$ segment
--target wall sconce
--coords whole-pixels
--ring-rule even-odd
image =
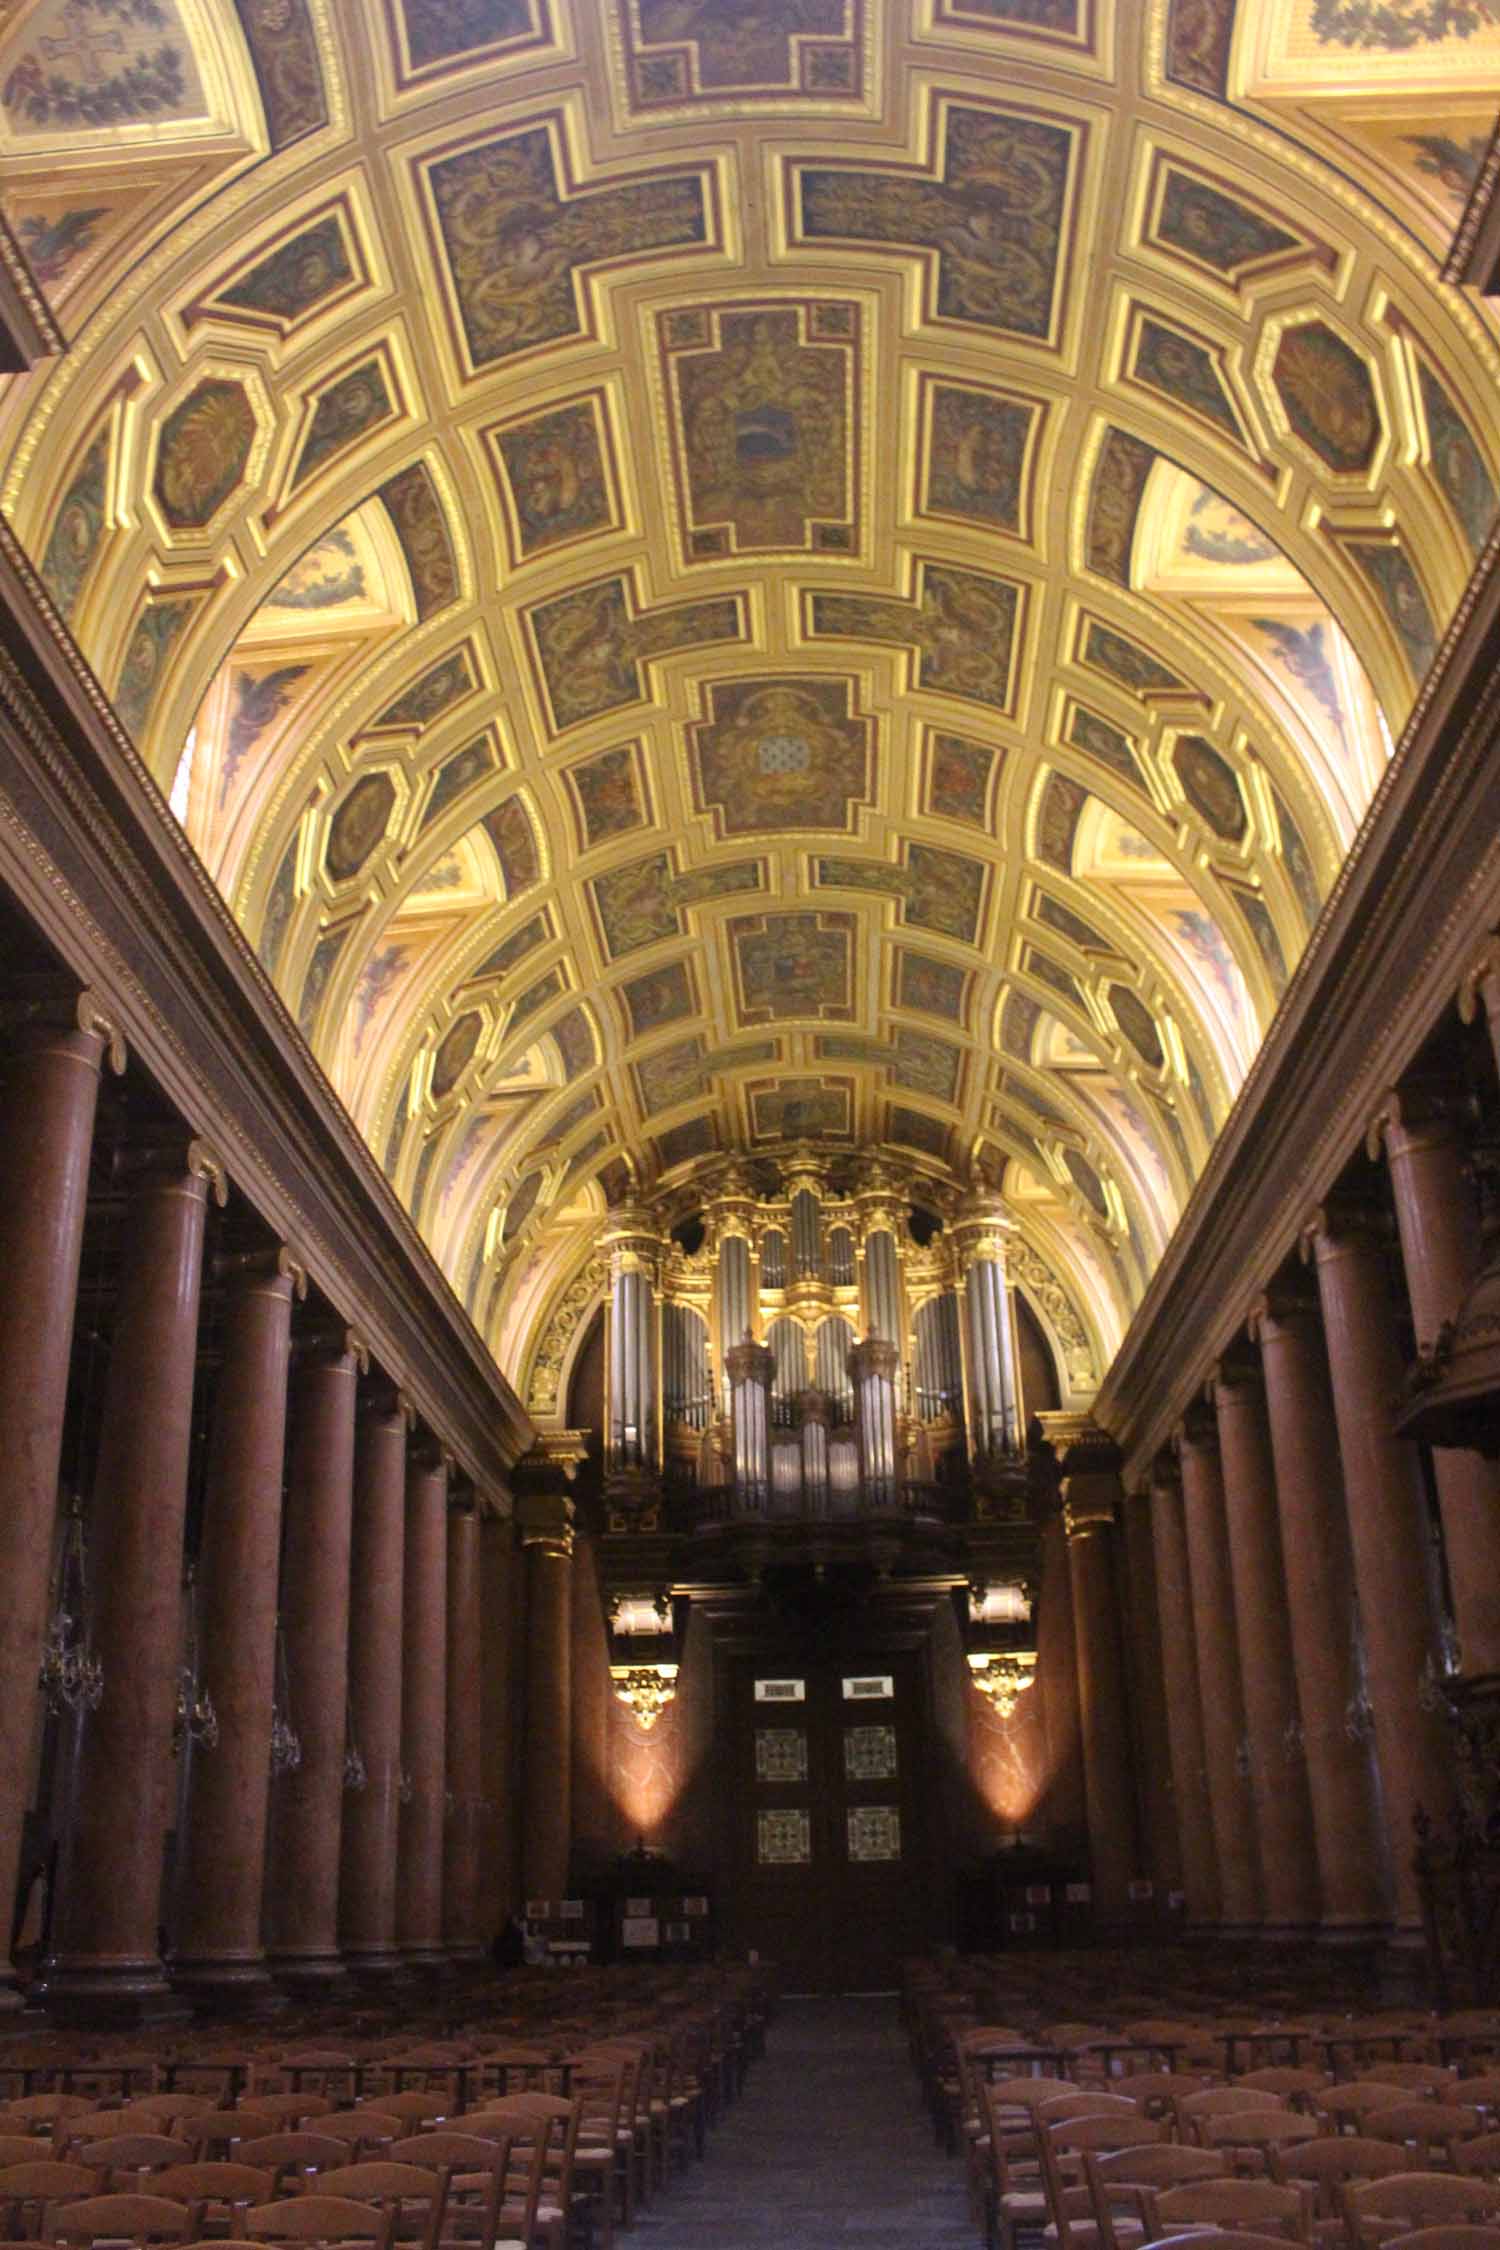
[[[1035,1684],[1036,1652],[1016,1651],[993,1654],[972,1652],[968,1657],[973,1685],[991,1701],[998,1715],[1007,1720],[1014,1711],[1020,1696]]]
[[[612,1665],[610,1669],[614,1694],[630,1709],[642,1731],[650,1731],[675,1695],[678,1667],[676,1662],[638,1665]]]

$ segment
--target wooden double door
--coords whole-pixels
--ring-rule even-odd
[[[723,1906],[729,1943],[778,1963],[786,1991],[877,1991],[895,1987],[901,1959],[925,1943],[931,1842],[921,1750],[927,1727],[923,1668],[915,1651],[901,1650],[853,1662],[835,1652],[728,1656],[721,1686],[725,1759],[719,1776],[726,1863]]]

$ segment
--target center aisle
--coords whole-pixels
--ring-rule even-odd
[[[677,2175],[669,2195],[658,2197],[621,2244],[638,2250],[821,2250],[844,2237],[861,2250],[977,2250],[979,2234],[966,2215],[962,2167],[937,2148],[910,2064],[895,1998],[870,2000],[814,1999],[785,2002],[768,2027],[766,2056],[752,2068],[745,2093],[713,2132],[707,2161]]]

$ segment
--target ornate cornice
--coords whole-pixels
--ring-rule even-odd
[[[64,629],[8,526],[0,521],[0,874],[56,952],[93,994],[99,1011],[172,1104],[219,1153],[215,1160],[280,1239],[294,1242],[320,1292],[360,1329],[381,1365],[410,1391],[426,1424],[453,1448],[488,1507],[505,1507],[509,1469],[533,1436],[527,1417],[343,1109]]]

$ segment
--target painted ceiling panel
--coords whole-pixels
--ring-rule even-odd
[[[1493,326],[1436,272],[1500,95],[1500,20],[1444,0],[1170,0],[465,0],[19,0],[0,31],[0,201],[74,342],[0,400],[0,501],[287,1003],[507,1372],[543,1420],[565,1410],[561,1374],[601,1280],[594,1243],[606,1201],[657,1183],[690,1207],[706,1167],[810,1141],[901,1158],[939,1210],[976,1175],[1004,1184],[1021,1228],[1016,1273],[1054,1338],[1069,1397],[1098,1383],[1285,990],[1494,515],[1500,464]]]

